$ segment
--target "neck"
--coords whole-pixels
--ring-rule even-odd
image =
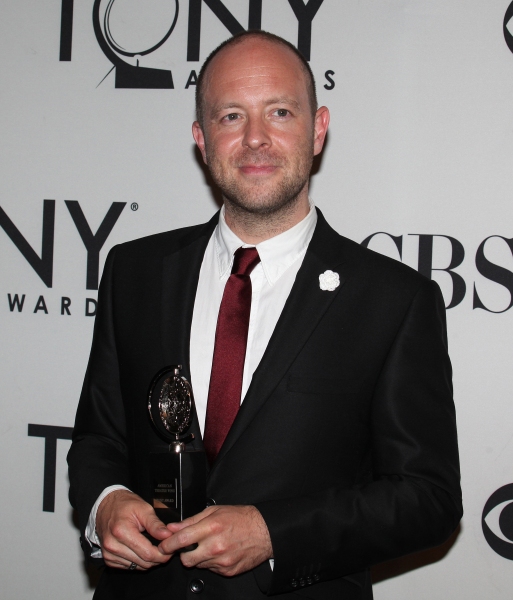
[[[239,206],[235,205],[224,197],[225,217],[226,223],[235,234],[246,244],[256,244],[276,236],[293,227],[307,216],[310,209],[307,192],[305,189],[304,197],[297,197],[295,201],[274,212],[262,214],[246,210]]]

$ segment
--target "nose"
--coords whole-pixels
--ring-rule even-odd
[[[272,143],[270,135],[267,128],[267,125],[261,117],[249,117],[247,121],[244,133],[244,137],[242,141],[243,145],[253,150],[257,150],[263,147],[270,147]]]

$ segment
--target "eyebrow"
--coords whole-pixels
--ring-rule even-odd
[[[296,109],[301,110],[301,106],[300,105],[297,101],[292,98],[284,96],[280,97],[278,97],[269,99],[266,103],[266,105],[277,104],[286,104],[294,106]]]

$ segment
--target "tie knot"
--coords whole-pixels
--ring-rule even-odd
[[[241,275],[245,275],[249,276],[254,268],[260,261],[257,249],[255,247],[247,248],[240,247],[242,248],[237,249],[234,255],[234,260],[231,274]]]

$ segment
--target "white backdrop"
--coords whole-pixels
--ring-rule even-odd
[[[1,71],[0,152],[0,299],[2,392],[0,400],[1,559],[2,599],[92,597],[94,575],[86,574],[68,501],[65,457],[70,441],[58,439],[53,459],[51,436],[66,437],[73,422],[91,339],[94,318],[86,315],[86,298],[96,299],[96,289],[87,289],[87,243],[92,257],[93,238],[113,202],[125,204],[100,250],[100,272],[109,247],[119,242],[208,219],[217,207],[194,150],[190,129],[195,85],[185,85],[209,52],[231,33],[204,1],[180,0],[178,17],[170,38],[157,50],[139,58],[140,66],[171,71],[175,89],[122,88],[122,60],[135,65],[138,57],[117,57],[117,69],[102,50],[93,29],[93,8],[98,8],[101,24],[108,1],[75,2],[72,20],[65,20],[73,0],[4,0],[0,27]],[[444,269],[453,261],[461,301],[447,312],[458,418],[465,514],[459,533],[445,548],[376,568],[376,600],[416,599],[509,600],[512,586],[513,520],[508,506],[487,516],[491,546],[484,537],[481,519],[485,503],[497,489],[513,482],[513,345],[511,341],[513,275],[511,191],[513,187],[513,55],[505,41],[502,25],[510,0],[324,0],[311,24],[311,65],[318,82],[319,100],[331,108],[332,124],[326,150],[312,182],[312,198],[339,232],[359,242],[376,232],[387,232],[402,241],[402,261],[418,269],[421,238],[421,270]],[[112,5],[110,31],[115,41],[129,49],[148,49],[162,38],[174,18],[175,0],[118,0]],[[298,43],[298,22],[290,0],[263,0],[261,27]],[[223,5],[242,26],[247,27],[249,6],[258,11],[259,2],[244,0],[209,1],[211,7]],[[195,29],[188,31],[190,7],[202,6],[199,61],[186,59]],[[369,247],[401,259],[390,236],[377,235]],[[442,270],[432,271],[449,304],[453,295],[452,277]],[[513,491],[507,490],[495,503],[513,501]],[[90,288],[97,271],[90,256]],[[89,226],[74,225],[80,212]],[[55,465],[55,501],[50,476]],[[48,210],[43,228],[43,200]],[[432,263],[427,254],[433,239]]]

